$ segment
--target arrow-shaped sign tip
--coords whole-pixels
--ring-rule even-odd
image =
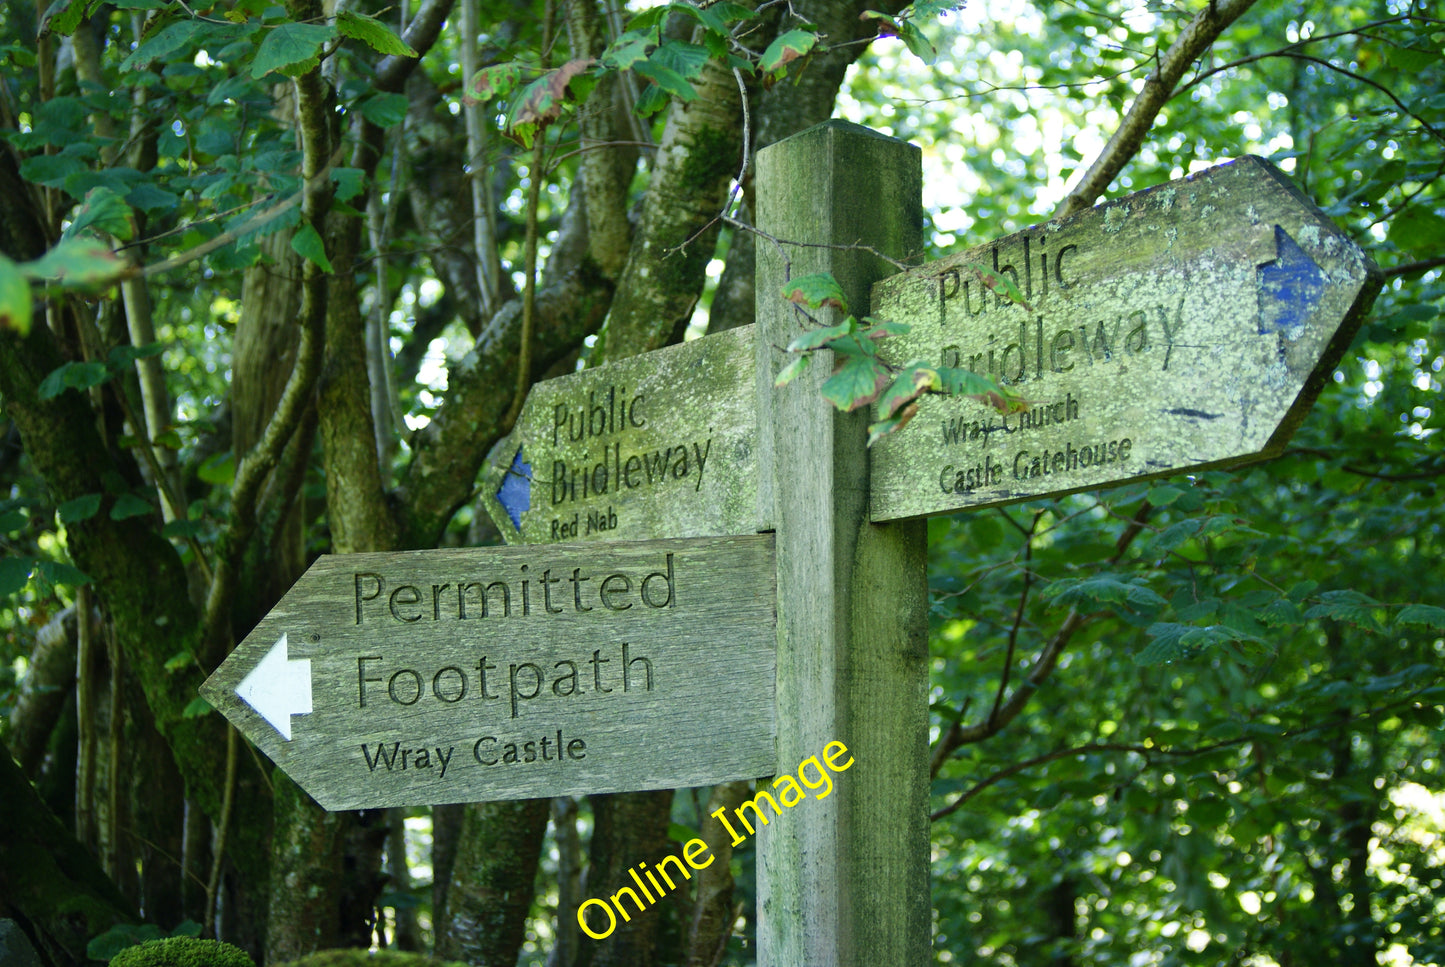
[[[270,650],[236,687],[234,691],[288,741],[292,739],[290,716],[297,714],[310,714],[313,710],[309,659],[288,660],[288,637],[284,632]]]

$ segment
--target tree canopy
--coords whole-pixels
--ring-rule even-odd
[[[198,932],[237,944],[258,963],[286,963],[326,949],[388,947],[474,964],[743,964],[754,960],[751,845],[600,943],[575,929],[583,882],[611,883],[679,838],[728,842],[708,813],[749,796],[746,782],[700,789],[328,815],[197,698],[197,687],[318,554],[497,543],[478,496],[483,465],[536,381],[753,322],[754,267],[752,222],[753,160],[761,148],[838,115],[923,148],[925,243],[914,264],[1250,153],[1269,158],[1380,266],[1387,284],[1282,458],[930,520],[934,958],[941,964],[1428,964],[1445,962],[1445,792],[1440,786],[1445,690],[1445,537],[1440,509],[1445,221],[1445,25],[1427,5],[1393,0],[1290,6],[1235,0],[1127,4],[1105,0],[872,1],[407,0],[399,5],[288,0],[60,0],[0,9],[0,731],[0,918],[15,919],[49,965],[83,964],[149,938]],[[960,373],[952,388],[1011,405],[1008,389]]]

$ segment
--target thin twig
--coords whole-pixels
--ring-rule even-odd
[[[951,731],[939,739],[939,746],[934,755],[946,759],[959,747],[984,740],[1000,732],[1018,716],[1037,690],[1054,670],[1060,657],[1072,638],[1092,617],[1073,607],[1058,630],[1042,649],[1029,674],[1002,705],[981,724]],[[1111,566],[1119,561],[1132,543],[1143,530],[1153,508],[1146,499],[1116,541],[1115,552],[1107,562]]]
[[[513,398],[501,425],[509,433],[518,418],[531,385],[532,344],[536,310],[537,254],[539,229],[538,216],[546,147],[545,139],[539,130],[533,146],[533,156],[529,171],[529,179],[524,256],[524,292],[517,379]],[[552,0],[548,0],[545,8],[543,26],[543,53],[550,47],[554,10]]]
[[[226,772],[221,814],[217,823],[215,844],[212,866],[206,887],[205,918],[205,936],[215,938],[216,909],[225,850],[227,843],[229,824],[233,807],[237,775],[237,733],[234,727],[227,724]]]
[[[1308,45],[1342,37],[1361,34],[1370,29],[1410,20],[1410,15],[1403,15],[1345,30],[1309,37],[1275,50],[1259,54],[1246,56],[1212,68],[1196,76],[1187,83],[1178,87],[1170,97],[1176,97],[1220,73],[1276,56],[1282,56]]]
[[[1414,120],[1438,141],[1445,142],[1445,136],[1420,115],[1416,113],[1388,88],[1382,84],[1368,77],[1339,66],[1323,58],[1296,52],[1287,52],[1283,56],[1322,66],[1378,90],[1393,102],[1400,111]]]
[[[1013,623],[1007,638],[1007,646],[1001,675],[992,708],[987,721],[991,726],[998,717],[1003,698],[1008,688],[1019,632],[1022,624],[1034,578],[1033,571],[1027,566],[1031,559],[1034,531],[1046,511],[1040,510],[1035,513],[1031,526],[1025,535],[1023,555],[1024,559],[1023,584],[1018,600]]]

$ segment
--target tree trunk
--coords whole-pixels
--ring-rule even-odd
[[[589,896],[605,897],[632,883],[626,871],[641,862],[655,862],[673,848],[668,833],[674,790],[590,796],[595,817],[586,890]],[[615,932],[603,941],[584,941],[583,962],[595,967],[647,967],[676,960],[675,951],[668,951],[664,957],[658,949],[659,922],[672,908],[659,904],[628,920],[619,919]]]
[[[437,956],[449,960],[461,960],[474,967],[514,967],[525,935],[525,926],[533,895],[532,885],[546,827],[550,800],[537,799],[475,804],[467,808],[445,909],[438,912]]]
[[[0,743],[0,829],[7,831],[0,839],[0,918],[16,919],[44,957],[59,967],[80,967],[90,964],[86,954],[87,941],[119,923],[135,922],[135,911],[92,856],[44,805],[5,747]]]

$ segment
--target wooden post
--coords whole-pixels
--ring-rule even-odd
[[[769,825],[758,838],[759,964],[774,967],[809,965],[922,965],[930,961],[928,705],[926,535],[920,523],[868,524],[867,411],[840,415],[818,395],[830,367],[822,364],[780,390],[772,382],[789,357],[782,349],[801,331],[799,318],[779,294],[789,270],[776,246],[764,239],[757,244],[757,280],[762,516],[776,532],[778,580],[778,769],[791,770],[835,740],[845,743],[855,760],[828,797]],[[793,277],[826,270],[839,280],[856,315],[867,313],[871,284],[898,271],[862,246],[899,258],[916,254],[921,246],[921,154],[918,148],[850,123],[830,120],[758,153],[757,227],[782,242]]]

